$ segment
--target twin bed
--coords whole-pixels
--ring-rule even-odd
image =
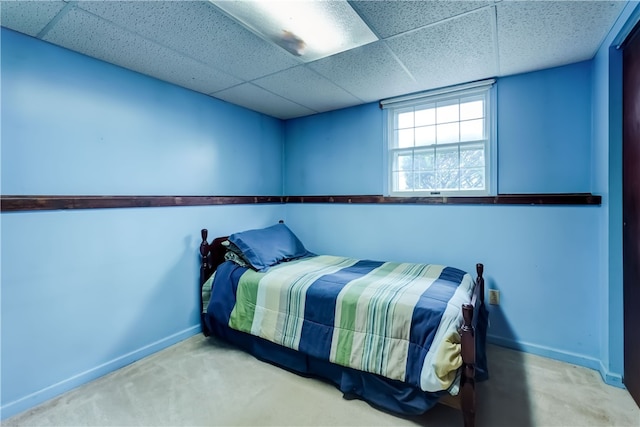
[[[263,229],[246,231],[216,238],[209,244],[207,230],[202,230],[201,258],[202,331],[207,336],[213,334],[232,343],[259,358],[300,374],[322,378],[333,383],[348,397],[360,398],[381,409],[403,415],[421,414],[440,402],[461,409],[465,426],[473,426],[475,421],[475,382],[487,378],[485,342],[488,313],[484,304],[483,264],[477,264],[477,277],[474,281],[469,274],[456,268],[438,265],[372,261],[310,253],[283,222]]]

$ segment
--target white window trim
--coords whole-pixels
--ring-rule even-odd
[[[387,110],[383,128],[385,142],[384,146],[383,165],[385,171],[384,194],[393,197],[425,197],[488,196],[497,194],[497,116],[495,79],[489,79],[480,81],[397,97],[380,101],[380,107]],[[393,179],[392,175],[393,161],[392,151],[399,150],[390,146],[393,144],[394,118],[393,110],[464,95],[472,94],[476,92],[487,92],[486,103],[485,107],[488,114],[487,130],[488,134],[485,147],[485,190],[421,191],[411,191],[407,192],[393,191]],[[454,144],[459,146],[468,142]]]

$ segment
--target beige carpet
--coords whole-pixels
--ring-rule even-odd
[[[260,361],[218,340],[195,336],[183,342],[5,421],[1,425],[12,426],[187,426],[194,425],[227,426],[462,426],[462,415],[456,410],[440,405],[420,417],[402,418],[379,411],[358,400],[345,400],[336,387],[318,380],[301,377]],[[490,345],[489,356],[491,379],[479,385],[478,426],[640,426],[640,411],[626,391],[605,385],[596,371]]]

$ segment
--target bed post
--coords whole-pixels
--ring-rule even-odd
[[[479,296],[481,304],[484,304],[485,297],[484,294],[484,281],[483,274],[484,266],[482,263],[478,263],[477,265],[476,263],[476,268],[477,276],[476,283],[479,288]]]
[[[199,293],[200,308],[199,308],[201,315],[201,324],[202,332],[205,336],[209,336],[210,332],[207,327],[204,318],[204,314],[202,293],[202,289],[204,284],[208,278],[208,273],[210,270],[209,257],[210,249],[209,245],[207,241],[208,233],[208,229],[202,229],[201,231],[202,241],[200,246],[201,262],[200,274]]]
[[[475,363],[476,355],[475,332],[473,325],[474,309],[473,303],[480,305],[484,304],[484,283],[483,272],[484,268],[483,264],[479,263],[476,266],[477,277],[474,295],[479,297],[479,301],[475,298],[472,299],[472,304],[463,304],[462,308],[463,320],[463,324],[460,330],[461,344],[462,368],[460,391],[460,403],[463,414],[464,422],[464,427],[475,427],[475,421],[476,404],[475,387]]]
[[[208,243],[207,244],[208,230],[203,228],[201,231],[202,241],[200,247],[201,260],[200,279],[200,286],[202,286],[207,279],[206,274],[209,269],[209,255],[210,249]]]
[[[475,347],[474,330],[472,324],[474,307],[470,304],[464,304],[462,307],[464,322],[460,331],[461,341],[462,369],[460,391],[461,407],[463,414],[465,427],[473,427],[475,424],[475,364]]]

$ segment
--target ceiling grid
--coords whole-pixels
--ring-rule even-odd
[[[591,59],[627,1],[554,1],[433,0],[415,1],[348,1],[353,8],[379,40],[356,48],[306,63],[273,43],[266,41],[228,16],[208,1],[18,1],[0,1],[0,21],[3,26],[78,52],[281,119],[290,119],[454,84],[533,71]]]

